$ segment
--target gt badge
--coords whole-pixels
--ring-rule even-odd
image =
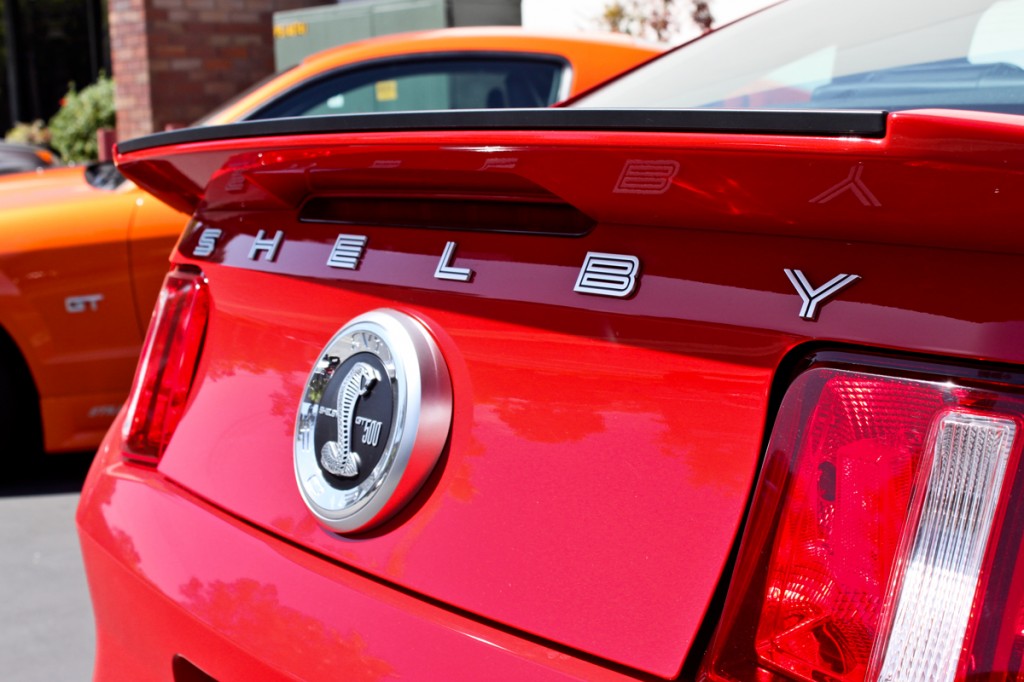
[[[451,420],[452,396],[450,379],[441,351],[423,324],[408,315],[382,308],[357,317],[344,326],[325,347],[309,377],[296,420],[294,463],[299,489],[309,509],[324,525],[337,532],[355,532],[375,526],[392,516],[413,497],[431,473],[446,443]]]

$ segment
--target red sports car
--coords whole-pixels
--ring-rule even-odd
[[[613,680],[900,681],[1024,679],[1024,432],[1024,304],[1013,294],[1024,266],[1024,1],[931,2],[792,0],[698,40],[560,109],[284,119],[163,134],[121,145],[121,169],[147,189],[193,213],[155,312],[130,400],[103,443],[83,492],[78,522],[98,623],[98,679]]]

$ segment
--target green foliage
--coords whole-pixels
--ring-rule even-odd
[[[97,131],[102,128],[115,128],[114,87],[113,80],[102,74],[96,82],[79,91],[72,85],[62,101],[61,109],[50,119],[49,126],[51,134],[50,144],[61,156],[65,162],[93,161],[98,158]]]
[[[8,142],[35,145],[43,147],[48,147],[50,143],[50,132],[42,120],[37,120],[31,123],[20,122],[7,132],[4,139]]]
[[[607,0],[597,20],[599,26],[612,32],[626,34],[659,42],[670,42],[681,30],[679,16],[688,12],[690,18],[702,32],[709,32],[714,21],[710,8],[710,0],[688,0],[687,4],[681,0]],[[679,5],[689,4],[689,10]]]

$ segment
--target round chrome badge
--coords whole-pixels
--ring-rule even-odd
[[[373,527],[393,515],[415,495],[432,471],[446,443],[451,422],[452,396],[450,377],[438,346],[422,323],[396,310],[380,309],[358,316],[343,327],[324,349],[308,380],[296,420],[294,459],[298,486],[308,507],[323,524],[337,532],[354,532]]]

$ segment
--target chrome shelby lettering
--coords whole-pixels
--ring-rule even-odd
[[[267,239],[264,229],[259,231],[247,256],[251,260],[258,260],[259,254],[263,252],[265,261],[274,262],[286,234],[282,231],[277,231],[272,239]]]
[[[598,252],[587,252],[573,289],[576,293],[626,299],[636,293],[640,278],[641,261],[637,256]],[[799,315],[802,320],[815,321],[821,309],[829,300],[860,279],[859,275],[841,273],[819,287],[814,287],[801,270],[785,268],[784,271],[802,301]],[[368,237],[364,235],[338,234],[325,262],[331,269],[358,270],[367,252]],[[447,241],[433,274],[436,279],[471,283],[476,273],[471,268],[454,266],[457,242]],[[279,230],[269,239],[264,230],[259,230],[248,252],[248,260],[254,260],[275,261],[285,241],[285,233]],[[223,230],[204,226],[193,251],[194,256],[207,257],[214,253]],[[65,302],[66,312],[75,313],[97,310],[102,295],[67,298]],[[663,181],[670,180],[674,169],[664,164],[652,176]],[[332,408],[320,407],[319,414],[334,416]],[[633,176],[624,171],[624,178]],[[639,185],[632,188],[638,191]],[[634,169],[633,174],[641,172]]]
[[[193,256],[198,257],[207,257],[213,254],[216,249],[217,241],[222,235],[222,230],[214,228],[206,228],[200,235],[197,246],[193,249]]]
[[[820,287],[814,288],[801,270],[792,270],[788,268],[784,270],[803,302],[800,312],[800,317],[805,320],[815,320],[818,314],[819,306],[842,290],[860,279],[860,275],[839,274]]]
[[[436,269],[434,274],[434,278],[454,281],[469,282],[473,275],[473,271],[468,268],[462,268],[451,266],[457,244],[450,240],[446,245],[445,249]]]
[[[636,256],[593,252],[588,252],[574,287],[575,292],[622,298],[630,296],[635,291],[641,262]]]
[[[359,263],[365,252],[366,244],[368,240],[366,236],[342,234],[338,236],[327,261],[329,267],[354,270],[358,268]]]

